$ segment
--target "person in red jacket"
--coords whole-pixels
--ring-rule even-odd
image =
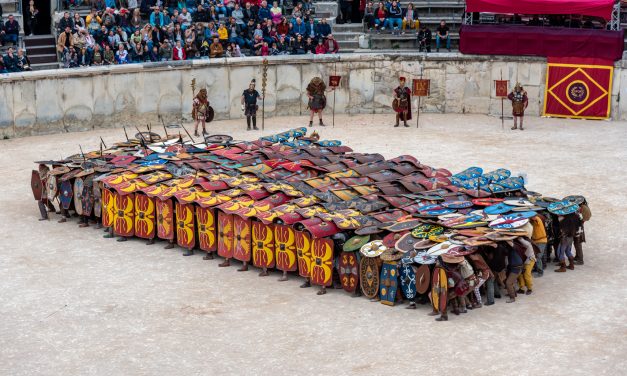
[[[185,60],[186,56],[185,49],[181,46],[181,42],[177,41],[175,46],[172,51],[172,55],[173,60]]]
[[[322,40],[321,38],[318,42],[317,46],[315,48],[315,54],[326,54],[327,52],[327,50],[324,45]]]
[[[332,34],[329,34],[326,39],[324,43],[324,46],[326,50],[326,53],[336,54],[339,50],[339,45],[337,41],[334,38]]]

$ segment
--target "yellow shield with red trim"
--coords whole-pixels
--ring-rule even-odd
[[[312,260],[311,255],[311,238],[309,234],[305,232],[299,231],[295,231],[295,240],[297,252],[298,266],[299,275],[308,279],[311,275],[311,264]]]
[[[104,188],[101,190],[102,194],[102,200],[101,198],[102,206],[102,225],[107,228],[113,226],[114,220],[115,198],[111,190]]]
[[[177,202],[176,205],[176,220],[177,242],[178,245],[184,248],[191,249],[195,246],[195,233],[194,210],[194,206],[190,204],[184,204]]]
[[[233,258],[233,234],[234,230],[233,227],[234,215],[227,214],[219,210],[218,215],[218,255],[227,258]]]
[[[312,242],[312,252],[311,275],[311,283],[316,285],[325,286],[330,286],[332,283],[333,259],[333,250],[334,246],[332,240],[324,238],[314,238]]]
[[[283,225],[275,225],[274,230],[274,239],[276,254],[276,265],[277,269],[290,272],[296,270],[297,266],[296,261],[296,237],[294,234],[294,230],[292,227]]]
[[[255,221],[252,224],[252,243],[253,265],[262,268],[270,268],[275,266],[275,257],[274,253],[275,251],[274,232],[273,225]]]
[[[129,237],[134,235],[134,194],[122,195],[114,192],[113,194],[115,198],[114,203],[114,234],[125,237]]]
[[[207,252],[214,252],[217,248],[215,221],[215,214],[213,209],[209,208],[197,207],[196,212],[198,230],[199,244],[199,248]]]
[[[171,199],[163,200],[156,199],[155,204],[156,202],[157,226],[157,236],[161,239],[170,240],[174,239],[174,218],[173,203]]]
[[[152,239],[155,237],[156,229],[156,211],[154,199],[143,194],[137,193],[135,196],[135,236],[146,239]]]

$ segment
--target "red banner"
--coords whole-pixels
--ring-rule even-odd
[[[568,58],[550,58],[548,62],[543,115],[550,116],[572,118],[599,119],[605,119],[609,117],[610,111],[613,70],[613,62],[596,59]]]
[[[507,97],[508,95],[508,85],[509,81],[507,80],[495,80],[495,96],[498,97]]]
[[[339,87],[341,79],[341,76],[330,76],[329,79],[329,87]]]
[[[412,95],[417,96],[428,96],[430,92],[430,80],[428,79],[413,79],[413,82]]]

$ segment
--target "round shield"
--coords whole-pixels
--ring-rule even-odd
[[[506,200],[505,199],[504,204],[512,206],[518,206],[527,207],[534,206],[534,204],[528,200],[521,198],[519,199],[514,199]]]
[[[558,202],[554,202],[548,206],[548,212],[558,215],[565,215],[573,213],[579,210],[579,205],[571,201],[562,201]]]
[[[46,183],[47,197],[49,201],[53,201],[56,196],[57,196],[58,192],[57,179],[56,175],[49,175]]]
[[[205,121],[207,122],[211,122],[214,118],[215,114],[214,109],[210,106],[208,106],[207,109]]]
[[[399,277],[403,294],[407,299],[414,299],[417,293],[416,284],[416,272],[417,268],[414,266],[405,264],[400,266],[399,271]]]
[[[417,253],[413,260],[416,263],[425,265],[428,264],[433,264],[437,261],[437,256],[434,256],[427,253],[427,251],[422,251]]]
[[[84,216],[90,216],[94,205],[93,186],[93,176],[89,176],[84,179],[83,187],[82,200],[82,210]]]
[[[357,256],[355,252],[343,252],[340,254],[338,268],[341,284],[344,290],[350,293],[354,293],[358,285],[359,279],[359,265],[357,260]]]
[[[431,272],[429,267],[426,263],[416,269],[415,273],[415,277],[416,289],[419,294],[426,294],[430,287],[431,277]]]
[[[94,182],[93,185],[93,197],[94,201],[93,206],[94,215],[97,217],[101,217],[102,208],[101,199],[102,194],[101,192],[100,185],[98,182]]]
[[[73,188],[74,196],[75,210],[78,215],[83,215],[83,196],[84,184],[83,179],[79,177],[75,179]]]
[[[489,215],[498,214],[502,214],[511,211],[513,207],[505,204],[504,203],[501,203],[490,206],[489,206],[484,209],[484,213],[488,214]]]
[[[441,204],[443,206],[447,208],[454,209],[461,209],[470,207],[474,204],[470,201],[458,200],[460,201],[446,201]]]
[[[474,205],[481,206],[489,206],[497,204],[503,201],[503,199],[499,198],[476,198],[478,199],[474,199],[471,201]]]
[[[562,201],[566,201],[573,202],[578,205],[579,205],[583,204],[585,200],[584,196],[578,195],[572,195],[564,198]]]
[[[144,131],[145,132],[140,132],[134,135],[136,139],[141,141],[142,139],[149,143],[152,143],[161,140],[161,136],[157,133]]]
[[[381,240],[375,240],[366,244],[360,248],[361,254],[368,258],[374,258],[381,255],[385,251],[389,248],[385,246]]]
[[[504,216],[493,221],[489,223],[489,227],[496,229],[507,229],[518,228],[525,225],[529,222],[529,218],[518,217],[514,217],[508,218],[511,216]]]
[[[72,200],[73,196],[72,185],[68,180],[66,180],[61,183],[60,188],[59,199],[63,208],[63,209],[68,210],[70,207]]]
[[[360,266],[360,285],[362,293],[368,298],[374,298],[377,296],[379,288],[379,268],[377,260],[374,258],[365,257],[361,259]]]
[[[344,243],[343,247],[343,251],[346,252],[351,252],[355,251],[359,249],[369,241],[370,237],[369,235],[364,235],[366,236],[354,236],[349,239]]]
[[[233,137],[228,135],[223,135],[218,134],[214,135],[209,135],[205,137],[205,141],[208,143],[213,143],[222,144],[227,143],[233,140]]]

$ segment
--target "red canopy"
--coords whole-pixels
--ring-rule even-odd
[[[513,0],[466,0],[467,12],[477,12],[538,15],[569,14],[600,17],[610,21],[614,0]]]

